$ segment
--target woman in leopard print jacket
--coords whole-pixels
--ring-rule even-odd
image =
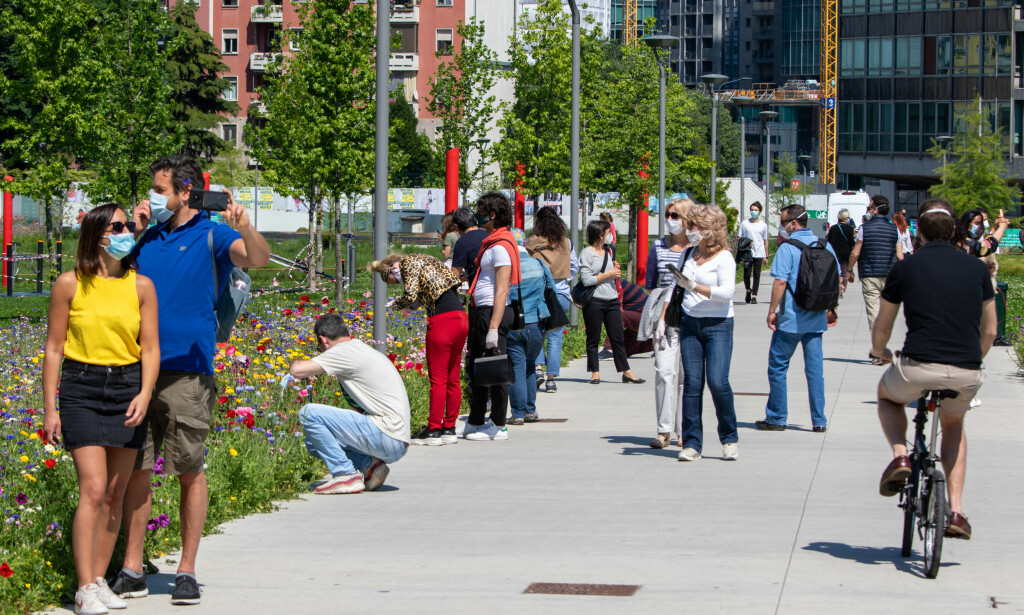
[[[413,308],[422,305],[428,314],[426,338],[426,360],[430,383],[430,405],[428,425],[412,437],[412,444],[429,445],[453,444],[457,442],[455,427],[461,406],[462,392],[460,376],[463,351],[469,330],[468,318],[459,292],[460,280],[439,259],[423,254],[398,255],[392,253],[382,260],[371,262],[367,269],[378,274],[387,284],[403,284],[404,291],[401,297],[390,303],[389,309]]]

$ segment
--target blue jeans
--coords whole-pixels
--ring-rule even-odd
[[[543,345],[543,334],[537,324],[527,324],[524,329],[509,331],[506,344],[507,352],[512,360],[515,376],[515,381],[509,385],[509,393],[512,417],[522,418],[527,414],[536,412],[535,402],[537,391],[534,368]]]
[[[766,408],[766,423],[786,426],[788,413],[787,382],[787,374],[791,358],[795,352],[798,345],[802,344],[812,421],[813,426],[825,426],[827,421],[824,411],[825,402],[822,337],[822,332],[798,334],[776,330],[772,336],[769,352],[768,376],[770,387],[770,392]]]
[[[718,421],[718,433],[721,444],[738,442],[737,423],[733,394],[729,380],[733,338],[734,318],[697,318],[683,315],[680,326],[680,345],[684,374],[682,435],[684,448],[692,448],[701,451],[703,435],[702,414],[703,393],[705,381],[712,395]]]
[[[323,460],[333,477],[355,474],[356,470],[365,471],[375,458],[391,464],[405,456],[408,445],[383,433],[367,415],[351,410],[320,404],[307,404],[300,410],[299,417],[304,429],[306,447],[310,454]]]
[[[562,341],[564,328],[558,328],[544,334],[547,345],[547,349],[541,348],[540,354],[537,360],[537,364],[545,364],[547,376],[556,377],[560,374]],[[567,315],[571,304],[569,298],[559,293],[558,298],[559,303]]]

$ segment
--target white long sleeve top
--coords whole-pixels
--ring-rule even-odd
[[[697,265],[692,256],[686,260],[682,270],[684,276],[701,285],[711,287],[711,299],[692,291],[686,291],[683,300],[683,310],[686,315],[699,318],[716,317],[734,317],[733,300],[736,284],[736,264],[730,250],[723,250],[701,265]]]

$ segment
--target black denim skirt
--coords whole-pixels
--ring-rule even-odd
[[[59,388],[58,409],[61,421],[61,433],[65,448],[70,450],[84,446],[103,446],[141,449],[146,438],[146,421],[135,427],[125,427],[126,414],[132,400],[140,392],[141,380],[141,363],[124,366],[103,366],[87,364],[65,359],[63,363]]]

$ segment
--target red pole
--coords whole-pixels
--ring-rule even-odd
[[[446,172],[445,213],[454,212],[458,207],[459,183],[459,148],[451,148],[446,154]]]
[[[647,258],[649,249],[648,229],[649,217],[649,195],[645,193],[641,200],[637,218],[637,252],[636,283],[642,284],[646,277]],[[642,166],[639,172],[639,176],[644,179],[650,177],[646,171],[648,167],[646,154],[642,159]]]
[[[515,184],[514,211],[514,219],[515,227],[521,229],[525,229],[525,196],[522,191],[523,181],[525,174],[525,165],[521,164],[517,164],[517,178]]]
[[[204,183],[204,190],[209,190],[210,188],[210,174],[209,172],[205,172],[203,173]]]
[[[6,254],[6,248],[13,240],[12,224],[13,220],[13,194],[5,190],[3,193],[3,237],[4,253]],[[8,263],[4,259],[2,268],[3,278],[3,284],[6,285],[7,275],[7,267]],[[13,182],[13,176],[4,177],[5,182]]]

